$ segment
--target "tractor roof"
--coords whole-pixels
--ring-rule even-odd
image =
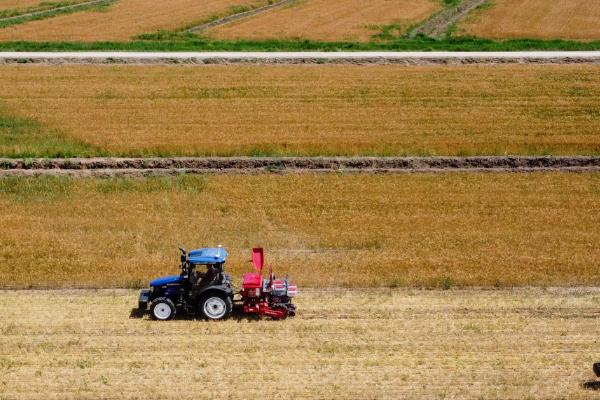
[[[217,264],[224,263],[228,255],[227,250],[221,246],[216,248],[205,248],[189,251],[189,260],[190,264]]]

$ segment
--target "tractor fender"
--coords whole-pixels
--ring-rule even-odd
[[[213,285],[201,288],[195,291],[194,292],[194,299],[200,298],[202,296],[211,292],[221,294],[229,297],[233,297],[233,290],[230,285],[221,284],[219,285]]]

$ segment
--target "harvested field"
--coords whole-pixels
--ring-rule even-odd
[[[600,294],[597,289],[551,289],[446,291],[390,290],[376,291],[303,290],[298,300],[300,313],[296,318],[281,322],[236,320],[213,323],[190,319],[181,319],[165,323],[127,318],[137,301],[137,292],[124,290],[78,291],[32,291],[0,292],[0,311],[4,315],[0,338],[3,397],[14,399],[37,399],[42,391],[47,399],[115,398],[124,399],[155,398],[171,399],[224,398],[262,399],[267,398],[373,398],[398,399],[465,398],[591,399],[599,397],[597,392],[583,389],[582,384],[595,379],[591,368],[597,354],[597,318],[600,314]]]
[[[32,6],[36,6],[42,2],[42,0],[0,0],[0,10],[17,9],[27,8]]]
[[[203,1],[191,0],[119,0],[105,12],[90,11],[67,15],[58,16],[50,19],[29,22],[25,24],[11,26],[0,30],[0,40],[49,41],[95,41],[128,40],[137,35],[154,32],[158,30],[169,30],[178,29],[190,24],[199,23],[214,16],[224,14],[231,6],[246,6],[262,4],[263,0],[207,0]]]
[[[137,156],[256,155],[497,155],[515,154],[595,155],[600,153],[600,65],[554,66],[426,66],[410,67],[384,66],[146,66],[10,66],[0,68],[3,89],[0,95],[0,110],[8,122],[0,126],[0,154],[7,156],[57,156],[57,145],[49,149],[47,136],[56,144],[59,132],[72,154]]]
[[[585,0],[493,0],[492,5],[480,11],[463,21],[459,26],[459,33],[497,39],[518,38],[593,40],[600,40],[600,2]]]
[[[214,28],[206,32],[208,36],[219,39],[308,39],[326,41],[344,40],[349,41],[369,41],[371,36],[380,32],[382,25],[397,24],[397,32],[402,33],[411,25],[424,19],[441,8],[440,2],[432,0],[374,0],[367,2],[359,0],[344,0],[340,1],[320,0],[304,0],[292,5],[277,9],[269,12]]]
[[[290,273],[301,285],[314,287],[345,286],[349,287],[418,285],[428,287],[542,285],[600,285],[597,268],[600,263],[600,173],[470,174],[374,175],[262,175],[186,176],[175,178],[130,179],[0,178],[0,218],[3,230],[0,240],[0,287],[128,287],[145,285],[149,278],[177,271],[178,244],[198,247],[223,243],[233,255],[228,268],[238,277],[248,269],[249,248],[260,244],[267,249],[268,262]]]

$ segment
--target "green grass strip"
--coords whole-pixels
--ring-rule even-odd
[[[256,41],[248,40],[226,41],[217,41],[185,34],[176,34],[169,32],[160,32],[155,34],[148,34],[143,36],[145,40],[138,40],[127,42],[31,42],[24,41],[6,42],[0,42],[0,51],[142,51],[331,51],[492,51],[522,51],[549,50],[562,51],[585,51],[600,50],[600,40],[587,42],[562,40],[519,39],[500,41],[470,37],[435,39],[420,37],[413,39],[399,38],[387,41],[359,42],[324,42],[308,40],[268,40]]]
[[[66,157],[75,157],[80,156],[84,157],[99,156],[104,154],[100,150],[83,142],[66,136],[59,131],[54,129],[48,129],[36,121],[31,119],[18,117],[0,112],[0,156],[12,158],[32,158],[43,157],[47,158]]]

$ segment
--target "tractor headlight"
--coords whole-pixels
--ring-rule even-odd
[[[150,286],[149,291],[149,293],[153,293],[154,289],[154,287],[152,286]]]

